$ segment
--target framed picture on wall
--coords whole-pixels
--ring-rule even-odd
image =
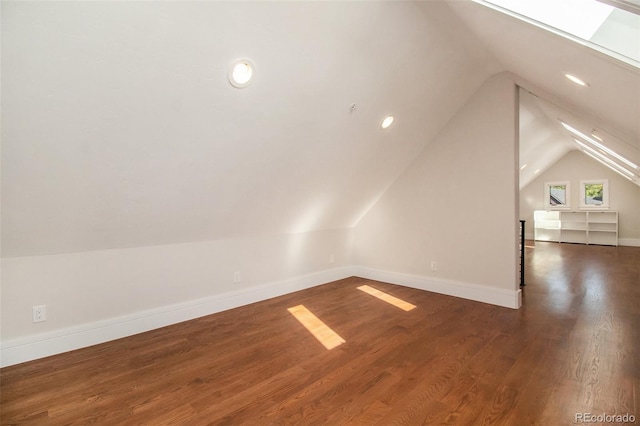
[[[544,187],[544,207],[547,209],[570,209],[570,185],[568,181],[562,181],[560,182],[545,182]]]

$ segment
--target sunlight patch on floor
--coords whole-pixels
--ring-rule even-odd
[[[416,306],[393,296],[378,290],[367,285],[359,286],[358,289],[379,299],[384,301],[405,311],[409,311],[417,307]]]
[[[341,337],[319,319],[303,305],[299,305],[294,307],[288,308],[288,311],[322,344],[330,350],[346,342]]]

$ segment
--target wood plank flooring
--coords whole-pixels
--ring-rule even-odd
[[[528,248],[523,309],[514,310],[357,278],[351,278],[124,339],[0,370],[1,424],[56,425],[78,424],[235,425],[301,424],[306,425],[407,425],[438,424],[561,425],[574,423],[576,413],[635,415],[637,425],[640,409],[640,248],[592,246],[535,242],[535,248]],[[286,309],[302,304],[347,341],[327,351]],[[417,306],[406,312],[356,289],[364,284]]]

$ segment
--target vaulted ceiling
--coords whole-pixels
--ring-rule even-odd
[[[239,237],[262,233],[297,232],[352,227],[490,74],[511,71],[527,89],[639,149],[640,131],[640,79],[638,71],[473,2],[51,2],[2,2],[2,256],[46,254]],[[230,86],[226,75],[233,60],[246,57],[255,62],[255,80],[243,90]],[[570,85],[562,75],[570,70],[585,76],[592,85],[587,91]],[[380,129],[381,118],[392,112],[397,119],[389,129]]]
[[[640,69],[613,59],[588,47],[473,2],[449,2],[450,7],[459,15],[473,32],[491,51],[505,68],[525,80],[533,91],[541,91],[540,97],[549,97],[548,101],[557,103],[576,114],[592,121],[594,126],[601,127],[639,146],[640,136]],[[564,76],[565,72],[577,75],[589,82],[590,87],[584,88],[571,83]]]
[[[586,135],[590,135],[594,129],[603,137],[607,147],[640,165],[640,69],[612,58],[589,47],[475,2],[448,2],[450,6],[499,61],[504,68],[516,75],[523,90],[521,96],[521,136],[520,166],[527,165],[521,172],[520,181],[521,189],[533,179],[535,170],[544,171],[569,151],[581,148],[574,140],[575,135],[563,128],[560,121],[565,122]],[[566,73],[580,76],[589,83],[589,88],[576,85],[564,77]],[[636,175],[634,182],[640,186],[640,178]]]
[[[147,245],[348,227],[353,225],[485,79],[500,68],[443,2],[421,8],[415,3],[373,2],[11,2],[3,5],[3,90],[3,251],[5,256],[40,254]],[[231,62],[244,56],[254,60],[256,80],[245,89],[230,86],[226,75]],[[383,132],[379,123],[389,112],[397,116],[394,125]]]

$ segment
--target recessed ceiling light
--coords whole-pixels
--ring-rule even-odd
[[[585,87],[589,87],[589,84],[585,81],[573,75],[569,74],[565,74],[565,77],[574,83],[581,86]]]
[[[384,129],[388,128],[393,122],[394,121],[394,117],[391,115],[387,115],[383,120],[381,126]]]
[[[524,170],[527,166],[527,164],[525,164],[521,166],[520,169],[520,170]]]
[[[240,59],[233,62],[229,70],[229,81],[234,87],[241,88],[247,87],[251,82],[253,77],[255,66],[251,60],[247,59]]]

